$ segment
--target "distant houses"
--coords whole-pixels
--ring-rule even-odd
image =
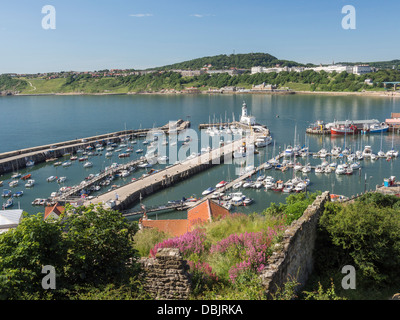
[[[347,65],[335,64],[325,66],[321,65],[317,67],[281,67],[278,65],[275,67],[269,68],[258,66],[251,68],[251,74],[262,73],[269,73],[274,72],[278,73],[286,71],[287,72],[301,72],[309,70],[314,70],[312,71],[319,72],[324,71],[328,73],[336,72],[339,73],[344,72],[360,75],[376,71],[368,65],[363,64],[361,65],[357,65],[351,66]]]

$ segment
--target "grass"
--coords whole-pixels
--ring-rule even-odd
[[[296,91],[311,91],[311,84],[307,84],[299,83],[287,82],[289,83],[284,83],[286,84],[281,87],[288,87],[293,90]]]

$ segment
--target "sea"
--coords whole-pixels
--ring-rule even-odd
[[[197,132],[200,141],[199,124],[239,120],[243,102],[247,105],[248,113],[255,117],[257,122],[268,127],[274,142],[264,148],[260,148],[254,159],[255,166],[265,162],[290,145],[298,144],[309,147],[310,152],[318,152],[322,147],[329,151],[335,146],[350,148],[354,152],[370,145],[375,154],[380,150],[400,149],[400,136],[398,132],[389,132],[381,134],[363,134],[340,136],[306,134],[306,128],[320,119],[326,123],[336,120],[353,120],[376,119],[381,122],[391,117],[391,113],[400,112],[400,99],[388,97],[341,95],[296,94],[288,95],[258,94],[197,94],[175,95],[148,94],[144,95],[73,95],[19,96],[0,97],[0,153],[25,148],[131,129],[155,128],[179,119],[191,121],[190,130]],[[28,189],[22,180],[12,191],[24,191],[23,196],[15,198],[13,209],[21,208],[29,214],[44,212],[44,207],[31,205],[35,198],[46,198],[63,186],[72,186],[78,184],[91,174],[96,174],[113,163],[126,163],[142,156],[133,152],[130,158],[119,159],[116,152],[112,158],[105,158],[105,150],[90,158],[94,167],[84,169],[81,162],[74,161],[70,167],[55,166],[51,163],[43,163],[27,168],[13,168],[23,175],[30,173],[35,181],[34,187]],[[350,197],[375,188],[391,175],[400,179],[400,159],[379,159],[374,161],[365,159],[361,161],[361,169],[351,175],[317,174],[313,171],[306,175],[288,170],[284,172],[272,169],[257,173],[286,181],[296,175],[310,179],[309,192],[325,191]],[[239,170],[247,165],[233,160],[231,164],[216,165],[212,168],[143,199],[142,204],[149,206],[164,206],[168,201],[191,197],[200,197],[203,191],[223,180],[233,180]],[[231,212],[260,213],[274,203],[284,203],[288,194],[261,189],[241,189],[240,191],[255,201],[247,206],[235,207]],[[148,215],[153,219],[186,219],[186,211],[162,211]],[[138,169],[125,178],[119,178],[113,181],[116,186],[130,183],[132,178],[138,178],[150,169]],[[295,159],[302,164],[309,163],[316,167],[322,160],[311,157]],[[8,189],[12,173],[0,176],[3,185],[0,189]],[[61,186],[56,181],[47,182],[47,176],[68,177]],[[147,148],[142,139],[137,139],[134,149]],[[201,152],[200,147],[181,151],[187,156],[194,152]],[[154,165],[153,169],[161,169],[170,163]],[[338,164],[346,159],[325,159],[330,163],[336,160]],[[134,211],[139,207],[136,203],[130,210]],[[105,186],[97,194],[107,191]],[[63,162],[70,157],[58,159]],[[179,143],[179,149],[184,147]]]

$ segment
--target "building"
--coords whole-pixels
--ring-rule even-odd
[[[7,232],[9,229],[16,228],[20,222],[22,218],[23,209],[16,209],[14,210],[0,210],[0,234],[4,232]]]
[[[45,220],[51,217],[57,219],[59,218],[61,214],[65,212],[65,208],[57,203],[55,205],[51,206],[47,206],[45,209],[44,220]]]
[[[243,102],[242,110],[242,114],[240,120],[240,122],[248,125],[254,125],[256,124],[256,120],[254,116],[249,116],[247,112],[247,106],[245,102]]]
[[[353,68],[352,72],[353,74],[360,75],[368,73],[373,72],[372,68],[368,65],[354,65]]]
[[[202,223],[210,222],[221,217],[229,215],[229,210],[209,199],[206,199],[194,207],[188,210],[187,219],[165,220],[149,220],[145,213],[139,221],[139,226],[141,229],[148,228],[154,228],[162,232],[164,232],[174,237],[180,236],[188,232],[192,231],[197,224]]]

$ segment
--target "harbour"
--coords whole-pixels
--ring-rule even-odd
[[[246,101],[250,111],[268,131],[274,142],[262,148],[256,148],[254,168],[258,168],[268,160],[286,150],[288,145],[294,146],[294,137],[301,144],[310,147],[308,157],[296,157],[296,161],[305,165],[310,162],[312,171],[307,174],[295,170],[289,162],[285,169],[279,170],[274,167],[263,173],[285,182],[296,176],[307,176],[310,181],[309,191],[326,190],[336,193],[340,190],[342,194],[349,196],[369,190],[382,183],[384,178],[396,174],[395,169],[398,164],[395,158],[388,161],[385,157],[377,160],[363,159],[361,171],[351,175],[321,174],[315,173],[315,168],[322,163],[322,159],[314,156],[323,147],[330,151],[333,146],[347,146],[354,150],[362,149],[369,144],[376,153],[382,147],[386,151],[399,146],[399,136],[395,131],[376,135],[363,135],[359,134],[345,137],[317,136],[306,136],[305,131],[312,119],[302,117],[292,105],[294,101],[303,101],[303,107],[307,111],[307,106],[323,99],[328,106],[324,114],[318,113],[318,107],[312,107],[316,118],[334,119],[333,109],[329,107],[330,102],[341,103],[350,106],[356,102],[364,104],[363,113],[368,114],[369,119],[381,119],[396,110],[396,101],[377,99],[372,107],[370,99],[355,97],[299,97],[289,96],[271,97],[252,95],[225,95],[209,97],[200,96],[162,97],[113,97],[115,103],[126,112],[128,105],[145,105],[150,109],[147,116],[161,104],[167,104],[167,110],[163,110],[157,121],[162,124],[168,123],[174,110],[176,118],[190,120],[192,130],[207,129],[214,114],[220,119],[229,114],[240,115],[243,101]],[[17,169],[23,175],[31,174],[36,183],[33,188],[25,188],[21,181],[18,186],[11,188],[7,187],[13,172],[3,173],[0,178],[3,182],[2,189],[11,189],[13,193],[24,191],[22,196],[14,198],[14,208],[19,206],[30,213],[44,211],[43,206],[31,206],[34,199],[45,198],[62,187],[71,187],[80,183],[92,174],[98,177],[108,167],[115,163],[128,167],[130,162],[139,161],[141,155],[133,151],[128,158],[118,158],[116,153],[110,158],[105,158],[105,150],[97,155],[88,156],[93,163],[93,168],[83,168],[83,163],[76,160],[69,166],[54,166],[54,162],[45,162],[37,163],[32,167],[21,167]],[[140,210],[140,203],[147,207],[162,206],[175,199],[190,198],[203,199],[201,192],[223,180],[231,183],[240,177],[235,172],[248,166],[233,158],[232,163],[208,167],[170,185],[142,195],[143,199],[140,202],[140,194],[135,196],[136,200],[122,210],[127,213]],[[142,176],[148,174],[154,178],[154,173],[175,164],[171,163],[158,163],[148,168],[138,167],[125,177],[118,176],[109,186],[102,186],[100,191],[93,191],[90,195],[96,198],[108,192],[110,198],[116,197],[114,192],[125,185],[134,185],[132,179],[143,180]],[[235,207],[231,209],[240,212],[262,211],[272,202],[285,201],[286,193],[254,188],[241,188],[242,192],[254,200],[251,205]],[[147,123],[137,117],[132,116],[136,123],[128,123],[129,130],[137,130],[141,127],[155,128],[154,119],[150,117]],[[61,101],[81,101],[86,104],[106,97],[59,97]],[[67,177],[66,181],[60,184],[45,181],[50,176]],[[163,217],[185,216],[185,211],[174,211],[162,213]],[[345,162],[347,158],[333,158],[329,151],[325,158],[330,163],[335,159],[338,163]],[[148,148],[143,144],[144,137],[136,139],[135,150]],[[376,105],[388,105],[380,108],[387,111],[373,114],[371,110],[376,110]],[[117,127],[124,127],[127,119],[116,121]],[[71,157],[60,155],[59,162],[67,162]],[[97,119],[94,131],[98,131],[102,123]],[[254,181],[262,174],[255,170]],[[102,132],[123,132],[124,130],[106,130]],[[233,123],[233,121],[222,122],[222,127]],[[196,150],[188,148],[186,157]],[[7,146],[6,132],[2,146]],[[79,194],[74,196],[78,201],[83,199]],[[178,141],[178,151],[182,146],[182,141]],[[42,97],[41,104],[49,97]],[[197,140],[199,153],[201,143]],[[280,158],[281,165],[286,158]],[[91,137],[90,133],[82,137]],[[132,107],[132,112],[138,109]],[[105,98],[110,101],[111,96]],[[354,115],[354,119],[361,118]],[[115,189],[109,191],[114,185]],[[220,122],[215,127],[220,127]],[[15,97],[20,101],[21,97]]]

